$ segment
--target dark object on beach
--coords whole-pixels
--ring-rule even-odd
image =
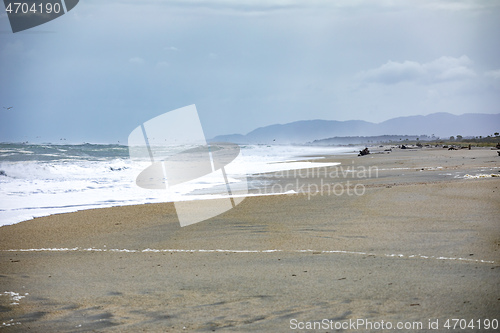
[[[471,150],[471,144],[469,144],[468,147],[469,150]]]
[[[447,149],[449,150],[456,150],[458,149],[452,146]]]
[[[362,156],[370,154],[370,152],[368,148],[365,148],[359,152],[358,156]]]
[[[446,145],[444,145],[443,148],[448,148],[448,146]]]
[[[401,149],[407,149],[407,148],[404,144],[403,146],[402,144]]]
[[[500,149],[500,143],[497,143],[496,148],[499,149]]]
[[[0,170],[0,176],[7,176],[7,175],[4,170]]]
[[[119,168],[110,167],[110,170],[113,171],[120,171],[124,170],[129,168],[127,167],[117,167]]]
[[[498,153],[498,156],[500,156],[500,151],[496,152]]]

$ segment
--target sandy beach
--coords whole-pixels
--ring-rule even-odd
[[[450,151],[440,148],[384,151],[381,147],[378,153],[360,157],[351,155],[327,156],[320,161],[341,163],[337,168],[331,167],[321,171],[253,176],[299,192],[308,192],[289,195],[248,197],[237,207],[209,220],[180,228],[173,203],[106,208],[44,217],[0,228],[0,329],[5,332],[122,332],[241,331],[279,332],[302,331],[332,332],[339,331],[371,331],[366,323],[390,323],[394,328],[399,324],[415,325],[414,332],[449,331],[444,326],[448,319],[474,320],[475,325],[460,332],[484,331],[484,320],[500,319],[500,176],[500,158],[495,150],[481,149]],[[353,321],[366,326],[344,326]],[[320,322],[322,327],[310,327],[314,322]],[[439,330],[432,329],[431,323],[437,323]]]

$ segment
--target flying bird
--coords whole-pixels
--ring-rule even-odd
[[[9,110],[13,108],[14,107],[3,107],[4,109]]]

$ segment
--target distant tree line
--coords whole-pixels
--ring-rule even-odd
[[[369,144],[380,143],[390,143],[398,144],[402,142],[417,141],[422,140],[424,141],[432,139],[427,135],[382,135],[378,136],[354,136],[338,137],[334,137],[323,139],[313,141],[312,144],[317,145],[339,145],[360,144],[364,144],[371,143]]]
[[[496,132],[491,135],[483,136],[473,136],[463,137],[462,135],[450,136],[449,141],[459,142],[478,143],[491,143],[500,142],[500,132]]]
[[[391,135],[369,136],[359,136],[333,137],[319,140],[315,140],[310,144],[317,145],[347,145],[370,144],[413,145],[422,146],[423,144],[430,145],[444,144],[442,145],[470,144],[480,146],[493,146],[498,143],[500,143],[500,133],[496,132],[492,135],[482,136],[469,136],[465,137],[461,135],[451,136],[447,139],[438,137],[433,134],[431,136],[427,135]]]

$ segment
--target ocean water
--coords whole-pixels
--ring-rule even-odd
[[[144,189],[136,185],[135,181],[138,174],[148,166],[147,162],[138,162],[130,160],[128,146],[90,144],[70,145],[15,144],[0,144],[0,226],[17,223],[37,217],[85,209],[171,201],[204,199],[216,194],[217,180],[204,177],[203,180],[190,182],[184,186],[177,186],[177,192],[166,195],[165,190],[156,190]],[[240,156],[231,163],[231,173],[228,180],[232,183],[238,182],[248,175],[285,170],[326,166],[322,163],[314,163],[303,161],[312,155],[333,154],[354,152],[355,148],[291,146],[246,145],[241,147]],[[202,194],[193,195],[201,190]],[[250,187],[259,185],[249,184]]]

